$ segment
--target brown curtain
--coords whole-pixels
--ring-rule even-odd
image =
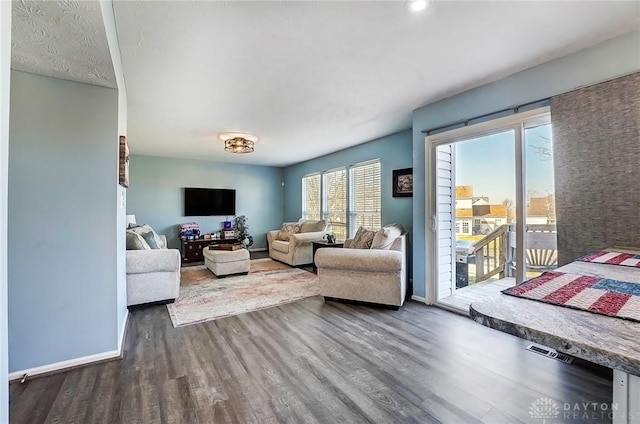
[[[558,237],[559,265],[563,265],[584,254],[609,247],[640,247],[640,72],[556,96],[551,99],[551,115],[553,127],[556,206]]]

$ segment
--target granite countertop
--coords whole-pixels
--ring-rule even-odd
[[[640,377],[640,323],[544,303],[536,301],[500,294],[483,301],[474,303],[470,307],[470,316],[476,321],[488,327],[514,335],[555,349],[560,352],[611,368],[635,375]],[[592,275],[626,281],[640,282],[640,268],[578,262],[573,262],[557,269],[558,271],[586,275]]]

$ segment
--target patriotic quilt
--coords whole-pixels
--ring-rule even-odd
[[[550,271],[516,286],[503,290],[502,293],[509,295],[590,312],[609,316],[627,319],[640,322],[640,283],[622,281],[592,276],[581,275],[554,271]]]
[[[577,261],[598,263],[634,267],[640,268],[640,254],[627,253],[611,251],[599,251],[582,257],[577,259]]]

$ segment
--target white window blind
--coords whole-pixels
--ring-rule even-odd
[[[349,236],[353,237],[360,226],[373,230],[378,230],[381,226],[381,180],[380,161],[377,160],[369,162],[355,165],[350,168],[349,179]]]
[[[323,179],[323,217],[332,228],[333,233],[335,234],[337,239],[342,240],[346,239],[347,207],[347,192],[346,169],[342,168],[326,172],[322,175]]]
[[[321,175],[319,174],[305,175],[302,180],[302,217],[306,219],[317,220],[321,219]]]
[[[374,230],[381,228],[381,167],[379,158],[347,167],[338,168],[321,173],[309,174],[302,177],[302,217],[306,219],[322,219],[326,220],[338,240],[343,240],[349,237],[353,237],[359,226]]]

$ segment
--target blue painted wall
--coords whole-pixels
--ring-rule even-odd
[[[414,183],[413,222],[414,295],[425,296],[426,292],[425,283],[425,137],[420,131],[451,123],[463,119],[477,116],[570,91],[579,87],[590,85],[640,70],[640,32],[636,31],[613,39],[592,47],[529,69],[503,79],[437,102],[413,111],[413,153]]]
[[[252,249],[267,248],[266,232],[281,227],[283,220],[283,207],[282,168],[224,163],[194,160],[132,155],[130,159],[130,183],[127,195],[127,214],[135,214],[138,223],[148,223],[159,233],[167,235],[170,247],[179,248],[178,224],[186,222],[198,222],[202,233],[220,230],[225,217],[184,217],[183,212],[183,187],[191,187],[236,189],[236,214],[248,216],[249,231],[255,237]],[[134,144],[135,139],[129,143]]]
[[[117,316],[117,217],[118,135],[117,106],[118,94],[116,90],[13,71],[11,75],[8,216],[9,362],[11,372],[116,350],[118,341]]]

